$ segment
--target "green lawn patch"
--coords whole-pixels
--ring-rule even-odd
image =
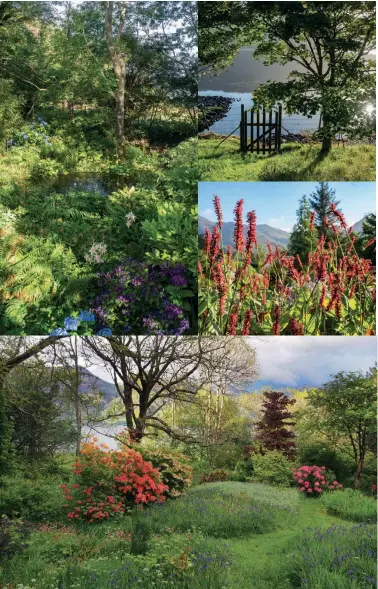
[[[301,146],[295,143],[285,144],[281,155],[271,155],[243,154],[239,152],[239,139],[231,138],[219,145],[221,139],[199,139],[198,148],[200,175],[201,181],[375,181],[375,161],[376,147],[369,145],[362,145],[339,147],[335,146],[327,156],[323,157],[320,153],[320,146]]]
[[[332,493],[325,493],[321,499],[321,503],[328,513],[336,515],[341,518],[357,522],[363,521],[370,522],[375,522],[377,518],[377,504],[375,499],[355,490],[350,489],[346,489],[343,491],[336,491]]]

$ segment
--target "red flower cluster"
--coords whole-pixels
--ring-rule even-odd
[[[158,469],[153,467],[151,463],[144,460],[140,453],[131,448],[127,448],[117,451],[104,451],[93,442],[83,445],[81,457],[74,466],[74,473],[77,482],[70,487],[68,484],[61,485],[66,501],[65,507],[70,509],[67,514],[68,519],[84,519],[90,523],[114,516],[118,513],[124,513],[136,504],[145,504],[164,501],[168,486],[163,483],[161,475]]]
[[[292,469],[294,479],[298,485],[300,491],[310,494],[314,493],[319,495],[323,493],[324,490],[332,490],[341,489],[344,487],[334,479],[331,483],[330,481],[330,477],[325,466],[320,467],[316,466],[308,466],[304,465],[297,469],[295,468]]]

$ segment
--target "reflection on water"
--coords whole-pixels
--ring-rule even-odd
[[[92,428],[88,426],[84,427],[82,431],[82,438],[85,439],[88,435],[96,437],[98,441],[97,444],[105,444],[111,449],[117,449],[117,443],[113,436],[117,435],[126,428],[126,424],[118,424],[116,425],[96,425]]]
[[[58,192],[65,192],[69,190],[73,190],[89,192],[95,192],[106,196],[113,191],[124,188],[132,185],[124,176],[117,174],[107,174],[99,172],[72,172],[74,173],[63,174],[59,175],[54,181],[52,187]]]
[[[240,132],[238,127],[240,123],[240,116],[241,104],[244,104],[246,109],[250,109],[253,105],[253,101],[252,94],[248,92],[235,92],[213,91],[210,90],[198,92],[202,96],[219,96],[233,98],[234,100],[230,109],[223,119],[213,124],[206,132],[210,131],[218,134],[225,135],[231,134],[239,136]],[[300,115],[289,115],[283,112],[282,123],[282,134],[292,133],[297,134],[303,131],[313,131],[319,128],[319,114],[310,118]]]

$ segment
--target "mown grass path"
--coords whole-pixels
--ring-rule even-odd
[[[302,531],[307,528],[314,528],[318,527],[327,528],[335,524],[347,525],[346,521],[336,517],[327,515],[319,502],[315,499],[308,499],[300,497],[299,509],[290,525],[266,534],[261,534],[239,539],[232,540],[233,564],[231,571],[231,589],[292,589],[292,585],[285,575],[286,570],[284,564],[289,558],[295,542]]]

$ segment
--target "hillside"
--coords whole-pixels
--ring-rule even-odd
[[[290,233],[270,226],[266,224],[257,224],[257,239],[260,246],[265,247],[267,241],[272,245],[277,245],[283,248],[287,246],[290,237]],[[233,245],[234,222],[228,222],[223,225],[222,231],[224,246]],[[198,219],[198,233],[202,235],[205,231],[206,226],[211,232],[215,223],[203,217],[199,216]],[[244,234],[247,235],[247,225],[244,228]]]

